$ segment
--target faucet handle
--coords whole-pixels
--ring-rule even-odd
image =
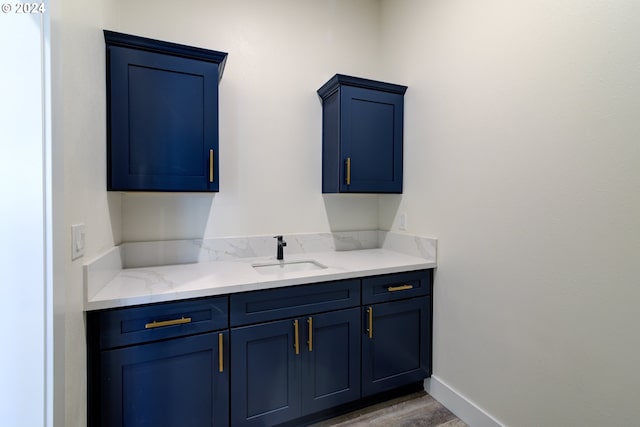
[[[278,235],[273,237],[277,239],[277,254],[276,259],[279,260],[283,260],[284,258],[284,253],[283,248],[288,245],[287,244],[287,243],[283,241],[283,237],[282,235]]]

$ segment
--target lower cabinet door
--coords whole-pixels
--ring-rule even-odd
[[[365,306],[362,309],[363,322],[362,345],[362,395],[367,396],[419,381],[431,374],[431,306],[429,296]]]
[[[165,341],[103,351],[101,355],[101,425],[105,427],[164,427],[187,426],[229,426],[229,405],[228,332],[220,332],[172,339]]]
[[[300,355],[303,343],[301,336],[302,326],[299,320],[283,320],[267,323],[231,329],[231,352],[233,359],[231,367],[231,425],[235,427],[244,426],[270,426],[300,417],[300,390],[299,385]]]
[[[355,308],[244,327],[232,328],[231,333],[231,353],[233,360],[231,368],[231,426],[272,426],[345,403],[360,398],[360,307]]]
[[[313,413],[355,400],[360,399],[360,307],[303,318],[305,340],[303,353],[302,380],[302,415]]]

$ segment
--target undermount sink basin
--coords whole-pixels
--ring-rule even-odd
[[[278,261],[252,264],[252,266],[259,274],[274,274],[296,272],[303,272],[317,270],[326,269],[327,267],[313,260],[301,260],[297,261]]]

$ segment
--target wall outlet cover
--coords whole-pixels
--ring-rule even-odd
[[[399,230],[404,231],[407,229],[407,214],[403,212],[399,216],[399,224],[398,226]]]
[[[85,252],[85,224],[76,224],[71,226],[72,236],[71,242],[72,244],[72,261],[83,256]]]

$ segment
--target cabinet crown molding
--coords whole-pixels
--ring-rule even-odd
[[[318,95],[323,99],[325,99],[337,91],[340,85],[345,85],[367,89],[371,89],[381,91],[397,94],[404,95],[407,89],[407,86],[389,83],[352,76],[341,74],[335,74],[332,78],[327,81],[322,87],[317,90]]]
[[[218,79],[221,80],[226,63],[228,53],[214,50],[207,49],[169,42],[138,36],[111,31],[104,29],[104,36],[107,47],[112,46],[128,47],[151,52],[167,54],[168,53],[176,56],[204,61],[214,63],[218,65],[219,73]]]

